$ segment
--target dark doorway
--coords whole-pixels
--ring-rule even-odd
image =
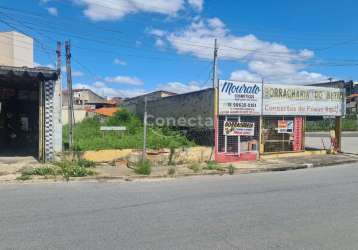
[[[38,157],[39,139],[39,85],[38,81],[30,80],[22,80],[18,78],[14,79],[10,77],[7,79],[0,79],[0,156],[31,156]]]

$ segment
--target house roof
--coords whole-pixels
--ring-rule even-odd
[[[44,81],[51,80],[57,80],[59,75],[57,71],[53,69],[45,67],[39,67],[33,68],[23,67],[1,66],[0,67],[0,77],[2,78],[29,79],[29,80],[33,79],[46,80]]]
[[[94,110],[95,113],[103,116],[110,117],[114,115],[114,113],[116,113],[119,109],[116,107],[103,107],[105,108],[101,108]]]

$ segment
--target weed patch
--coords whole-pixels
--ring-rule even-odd
[[[151,164],[149,160],[142,160],[140,161],[135,165],[134,169],[135,173],[142,175],[150,175],[151,173]]]
[[[174,176],[176,172],[176,171],[175,167],[170,167],[168,170],[168,175],[170,176]]]
[[[217,162],[213,161],[209,161],[206,163],[206,167],[205,165],[204,169],[209,170],[217,170],[222,171],[223,169]]]
[[[234,174],[236,169],[235,168],[231,163],[228,167],[229,174],[232,175]]]
[[[27,174],[22,174],[22,175],[16,178],[16,180],[23,181],[29,180],[32,179],[32,176]]]
[[[33,175],[39,176],[43,176],[46,178],[50,177],[63,176],[67,181],[70,180],[70,177],[79,177],[90,176],[95,175],[95,171],[92,169],[95,165],[91,161],[63,161],[55,163],[54,166],[39,167],[32,169],[24,169],[21,176],[16,179],[21,180],[26,180],[32,178]]]
[[[141,119],[125,110],[119,110],[114,116],[107,119],[108,120],[101,121],[96,117],[88,119],[76,124],[74,128],[74,144],[75,150],[82,151],[112,149],[138,149],[142,148],[143,142],[143,125]],[[147,138],[147,147],[151,149],[172,148],[176,148],[196,145],[190,141],[178,131],[165,127],[157,127],[153,126],[148,129]],[[100,126],[124,126],[128,129],[119,133],[116,131],[108,131],[104,133],[100,131]],[[68,144],[68,126],[64,126],[63,131],[63,142]]]

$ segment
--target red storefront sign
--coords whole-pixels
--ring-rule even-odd
[[[293,151],[300,151],[302,150],[303,128],[303,118],[301,117],[295,117],[294,122],[294,138],[293,147]]]

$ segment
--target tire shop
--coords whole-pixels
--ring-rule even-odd
[[[60,105],[61,101],[60,88],[60,83],[57,71],[47,68],[36,68],[18,67],[0,66],[0,156],[12,157],[17,156],[32,156],[41,161],[50,161],[54,159],[55,153],[61,151],[62,146],[61,135]]]
[[[270,84],[230,81],[220,80],[216,94],[217,102],[216,100],[215,143],[215,159],[219,162],[227,162],[249,160],[254,160],[258,159],[260,155],[269,154],[275,154],[305,151],[305,122],[308,117],[314,117],[318,118],[329,117],[335,119],[336,123],[336,129],[334,137],[337,139],[337,147],[338,151],[340,147],[341,125],[341,117],[345,115],[346,106],[345,97],[345,90],[340,88],[333,88],[297,85]]]

